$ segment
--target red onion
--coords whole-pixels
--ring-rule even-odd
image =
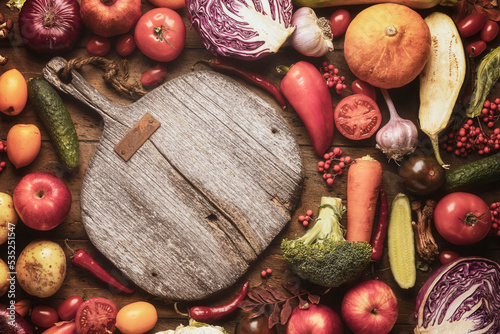
[[[6,305],[2,304],[0,306],[0,333],[5,334],[33,334],[33,331],[29,324],[27,320],[17,313],[12,307],[8,309]]]
[[[34,51],[41,53],[50,53],[65,52],[71,50],[74,46],[82,30],[83,26],[79,12],[81,7],[76,0],[27,0],[23,6],[19,14],[19,27],[21,36],[25,44]]]

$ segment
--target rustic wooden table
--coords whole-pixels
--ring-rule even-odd
[[[10,162],[0,176],[0,191],[11,194],[19,180],[26,174],[37,171],[49,172],[61,177],[71,190],[73,201],[69,216],[59,227],[47,232],[34,231],[19,223],[16,229],[16,247],[18,254],[28,243],[36,238],[45,238],[55,241],[64,246],[65,238],[74,249],[85,249],[91,254],[109,271],[120,278],[120,273],[103,254],[99,253],[90,241],[81,222],[80,193],[82,181],[87,165],[102,135],[102,121],[99,115],[70,96],[63,95],[63,99],[74,121],[80,144],[80,165],[72,174],[61,168],[46,131],[29,103],[20,115],[13,117],[0,115],[0,138],[5,139],[8,131],[15,123],[34,123],[42,130],[42,148],[36,160],[27,167],[16,169]],[[336,196],[346,199],[346,175],[336,177],[333,187],[328,187],[317,170],[318,157],[314,153],[307,133],[300,119],[292,109],[281,110],[278,104],[264,92],[235,77],[239,82],[273,105],[289,125],[299,145],[305,176],[301,199],[291,221],[235,285],[204,300],[180,304],[182,308],[195,305],[216,305],[227,302],[237,293],[244,282],[249,280],[252,287],[263,283],[279,286],[284,281],[293,279],[293,275],[282,258],[279,247],[281,240],[303,234],[305,229],[298,221],[298,216],[311,209],[316,213],[321,196]],[[66,278],[62,287],[54,296],[48,299],[31,298],[33,304],[45,304],[56,306],[66,297],[77,294],[88,297],[102,296],[111,299],[119,308],[133,301],[149,301],[157,307],[159,320],[152,333],[162,330],[173,329],[179,324],[187,324],[187,319],[174,311],[172,301],[163,300],[139,289],[130,295],[112,293],[106,286],[81,268],[69,265]],[[335,105],[343,97],[350,94],[350,84],[354,79],[345,62],[343,55],[343,37],[334,39],[335,50],[320,58],[305,58],[290,48],[284,47],[276,54],[255,62],[241,63],[241,67],[249,69],[263,75],[278,86],[281,78],[275,71],[275,67],[280,64],[289,65],[300,60],[307,60],[318,66],[324,59],[335,65],[346,78],[348,89],[340,96],[332,93]],[[399,318],[391,333],[412,333],[414,325],[413,316],[416,295],[428,276],[428,272],[418,272],[416,286],[406,291],[399,288],[393,279],[386,254],[383,260],[365,271],[361,279],[377,278],[389,284],[397,295],[399,304]],[[14,30],[9,39],[0,42],[0,54],[8,56],[10,60],[6,66],[0,68],[0,73],[15,67],[27,78],[41,75],[41,70],[52,57],[35,54],[21,44],[17,22],[18,11],[11,11],[5,6],[6,0],[1,0],[0,12],[14,20],[15,24]],[[339,146],[345,154],[354,158],[369,154],[383,163],[383,186],[387,193],[389,201],[399,192],[405,192],[398,174],[399,165],[388,161],[384,154],[375,147],[375,137],[357,142],[347,140],[336,132],[332,146]],[[196,32],[190,28],[185,9],[178,10],[184,19],[187,30],[186,46],[179,58],[164,65],[168,68],[167,81],[192,71],[192,64],[199,59],[212,57],[202,44]],[[418,104],[418,82],[414,81],[404,87],[391,90],[391,95],[401,116],[417,122]],[[488,238],[476,245],[467,247],[455,247],[445,241],[434,233],[441,250],[454,250],[463,255],[480,255],[500,262],[500,246],[497,238]],[[122,104],[128,104],[132,101],[114,92],[103,82],[101,70],[88,66],[79,71],[94,87],[112,100]],[[127,58],[130,64],[130,81],[139,80],[142,73],[155,64],[137,50]],[[320,300],[340,312],[340,303],[346,288],[342,287],[332,290]],[[73,51],[62,56],[67,59],[88,55],[84,45],[93,35],[87,30]],[[496,187],[472,189],[489,204],[500,199],[500,190]],[[443,157],[452,169],[478,158],[477,154],[460,159],[451,154],[443,153]],[[417,153],[431,155],[432,151],[426,136],[420,132]],[[232,334],[237,321],[245,312],[239,311],[221,324]],[[378,100],[385,124],[390,117],[379,91]],[[267,268],[272,268],[273,274],[264,280],[259,273]],[[317,10],[318,16],[329,16],[335,8]],[[364,7],[352,6],[347,8],[353,16]],[[8,250],[5,244],[0,247],[0,257],[5,258]],[[152,5],[143,0],[143,11],[151,9]],[[16,299],[27,297],[18,287]],[[105,57],[112,59],[119,57],[114,50]],[[488,47],[497,46],[500,41],[498,36]],[[284,333],[284,326],[278,325],[278,333]],[[444,194],[436,193],[431,198],[438,199]],[[421,11],[422,15],[428,14],[431,10]],[[1,155],[0,160],[7,160],[7,156]],[[69,261],[70,251],[65,247]],[[436,262],[431,269],[439,267]],[[4,296],[0,302],[7,302]]]

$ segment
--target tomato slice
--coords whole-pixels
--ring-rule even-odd
[[[118,311],[117,307],[111,300],[101,297],[95,297],[87,300],[82,303],[78,310],[75,318],[76,328],[76,332],[79,334],[113,333],[116,328],[116,318]]]
[[[346,138],[354,140],[361,140],[371,137],[378,129],[382,121],[381,113],[377,104],[373,99],[363,94],[353,94],[341,100],[335,108],[334,119],[338,131]]]

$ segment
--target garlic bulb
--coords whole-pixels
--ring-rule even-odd
[[[389,160],[393,159],[398,163],[404,155],[413,153],[416,148],[418,141],[418,129],[412,121],[403,119],[399,116],[391,99],[386,89],[381,89],[383,95],[390,113],[390,121],[376,133],[376,147],[388,156]]]
[[[291,26],[295,26],[296,28],[290,38],[290,42],[293,48],[305,56],[320,57],[324,55],[328,52],[334,50],[332,39],[333,39],[333,35],[331,31],[329,20],[323,17],[319,19],[315,14],[314,10],[308,7],[301,7],[292,15]]]

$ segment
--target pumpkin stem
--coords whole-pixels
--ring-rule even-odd
[[[391,25],[391,26],[386,27],[385,32],[386,35],[390,37],[395,36],[398,32],[396,28],[397,27],[395,27]]]

